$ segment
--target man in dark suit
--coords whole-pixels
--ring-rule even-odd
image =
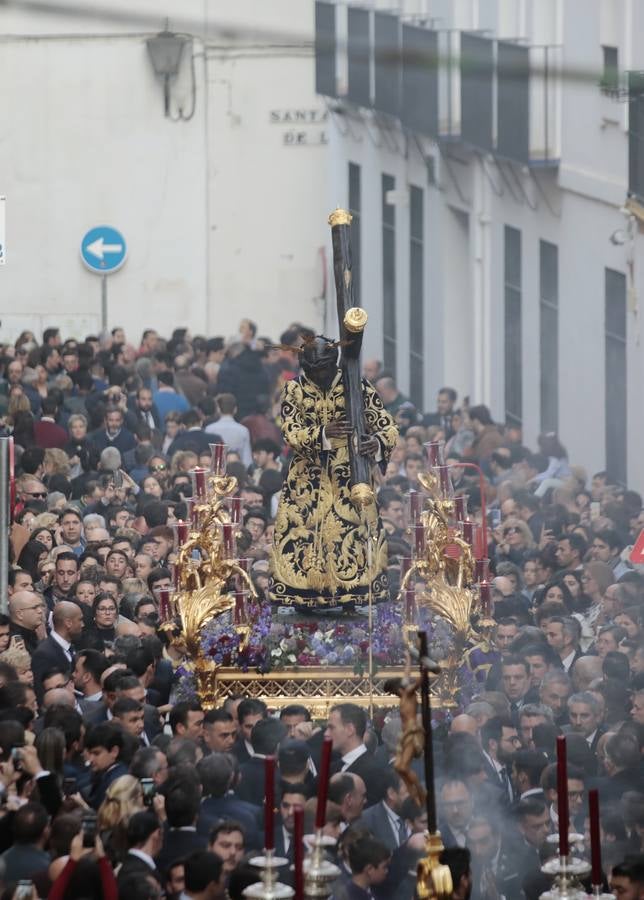
[[[108,407],[105,414],[103,427],[91,433],[89,439],[92,445],[100,452],[109,447],[115,447],[122,455],[136,446],[136,440],[131,431],[124,427],[124,416],[122,410],[118,407]]]
[[[486,775],[490,783],[501,788],[503,796],[509,805],[514,796],[512,781],[512,764],[513,754],[521,746],[517,729],[510,718],[495,716],[487,721],[481,728],[481,745],[484,757]]]
[[[118,698],[127,697],[143,704],[144,712],[144,731],[150,743],[162,730],[162,725],[157,708],[145,702],[145,690],[138,680],[129,669],[120,669],[108,675],[104,682],[104,700],[105,710],[104,719],[108,720],[111,716],[111,709]]]
[[[275,855],[288,859],[291,864],[294,860],[294,851],[293,836],[295,811],[297,807],[304,807],[308,797],[306,785],[284,784],[280,802],[279,813],[276,819],[275,836]]]
[[[438,794],[439,806],[439,828],[445,848],[457,846],[465,847],[467,838],[467,830],[473,811],[473,800],[471,791],[465,782],[459,778],[448,778],[443,783]]]
[[[192,771],[185,766],[178,767],[186,772],[176,772],[173,781],[167,785],[165,796],[165,808],[168,826],[164,833],[162,848],[155,858],[156,866],[164,874],[170,865],[177,860],[186,857],[194,851],[206,849],[207,839],[197,832],[196,825],[200,807],[200,787],[196,778],[191,777]]]
[[[92,783],[86,799],[94,809],[98,809],[105,798],[106,791],[116,779],[128,773],[126,766],[119,760],[125,741],[125,737],[121,728],[112,723],[104,722],[93,726],[88,731],[85,737],[85,750],[88,761],[93,774]]]
[[[2,854],[0,865],[5,883],[32,878],[33,874],[47,868],[51,860],[45,849],[49,836],[49,817],[46,809],[39,803],[26,803],[15,812],[12,819],[13,845]]]
[[[599,791],[602,804],[606,806],[618,807],[623,795],[626,791],[642,792],[644,788],[644,780],[641,768],[641,758],[638,742],[632,734],[626,733],[616,733],[609,738],[604,748],[605,766],[609,776],[597,779],[596,786]]]
[[[134,431],[134,427],[141,422],[145,423],[152,431],[161,429],[162,425],[161,419],[150,388],[144,386],[139,388],[134,397],[130,396],[128,400],[128,411],[127,420],[132,431]]]
[[[266,756],[275,754],[279,743],[286,737],[287,728],[280,720],[269,718],[259,720],[254,726],[251,733],[251,743],[254,754],[249,760],[240,766],[240,780],[235,791],[239,799],[251,803],[264,796],[265,768],[264,760]]]
[[[254,798],[255,804],[241,800],[234,795],[233,790],[236,778],[236,766],[234,758],[231,754],[214,752],[198,761],[197,772],[201,782],[204,798],[201,803],[197,827],[198,833],[209,838],[213,826],[218,821],[223,819],[237,821],[243,827],[247,846],[261,847],[261,838],[258,832],[258,817],[263,791]]]
[[[37,735],[44,726],[44,714],[48,708],[59,704],[70,705],[82,716],[86,726],[92,725],[105,720],[104,707],[102,703],[86,700],[78,696],[75,690],[71,671],[57,666],[45,671],[42,676],[43,697],[41,708],[43,715],[34,721],[33,730]]]
[[[232,748],[232,752],[237,758],[240,765],[248,761],[252,755],[252,746],[250,742],[251,733],[254,726],[260,719],[266,718],[267,714],[267,709],[266,705],[263,701],[251,698],[246,698],[239,703],[237,710],[237,715],[239,726],[239,737]]]
[[[478,814],[472,817],[469,824],[467,845],[472,855],[472,900],[485,900],[493,896],[503,896],[508,900],[522,900],[521,882],[517,865],[516,853],[508,846],[503,845],[499,823],[489,817]]]
[[[144,810],[133,814],[128,821],[126,834],[129,850],[122,864],[118,874],[119,887],[127,879],[133,876],[145,877],[152,876],[158,881],[160,888],[163,883],[161,874],[158,870],[153,858],[158,855],[163,844],[163,834],[162,827],[155,813],[150,810]]]
[[[548,619],[546,638],[550,647],[556,654],[558,667],[563,669],[569,675],[576,661],[583,655],[579,642],[581,637],[581,625],[578,619],[570,617],[563,617],[555,616]]]
[[[590,748],[592,753],[596,754],[599,738],[605,733],[606,729],[601,723],[602,713],[602,708],[596,697],[588,691],[583,691],[570,696],[567,703],[570,722],[569,728],[564,727],[564,731],[581,734]]]
[[[520,838],[515,851],[516,864],[522,886],[525,881],[540,873],[541,866],[540,851],[546,841],[551,829],[551,821],[547,804],[541,800],[529,798],[518,802],[514,811],[518,827]]]
[[[52,614],[52,632],[48,637],[41,641],[32,656],[32,670],[34,677],[34,686],[40,702],[42,700],[43,692],[42,678],[46,671],[57,667],[63,670],[71,670],[74,664],[75,656],[72,644],[80,636],[83,629],[83,616],[79,607],[75,604],[68,601],[61,601],[56,606]]]
[[[385,793],[383,799],[378,803],[366,809],[356,824],[365,826],[380,841],[392,852],[405,843],[409,836],[409,828],[401,814],[403,803],[406,795],[401,778],[393,769],[384,769],[381,775],[382,782]]]
[[[30,590],[21,590],[12,594],[9,604],[10,628],[10,637],[20,638],[30,654],[34,654],[39,642],[39,635],[45,635],[44,619],[46,608],[42,595]]]
[[[452,387],[444,387],[439,390],[437,397],[437,407],[436,412],[425,415],[423,421],[423,426],[437,426],[444,431],[444,437],[446,441],[453,436],[454,432],[452,425],[452,420],[454,413],[454,408],[457,398],[457,393]]]
[[[199,414],[196,410],[192,409],[182,414],[181,419],[182,429],[177,435],[168,449],[167,454],[168,458],[172,458],[175,453],[180,450],[190,450],[198,454],[209,452],[209,444],[216,442],[215,436],[211,434],[207,434],[203,431],[201,419]]]
[[[383,789],[381,777],[383,769],[378,765],[364,743],[367,721],[366,711],[353,703],[342,703],[332,707],[329,714],[325,736],[332,739],[333,749],[339,757],[332,767],[332,771],[353,773],[363,778],[367,791],[367,807],[380,801],[383,795]]]

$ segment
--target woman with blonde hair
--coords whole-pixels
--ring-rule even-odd
[[[128,774],[117,778],[108,788],[103,802],[97,812],[97,826],[107,853],[114,865],[123,861],[128,849],[126,837],[128,821],[133,814],[144,809],[144,804],[142,788],[138,779]]]
[[[27,396],[23,393],[16,393],[11,395],[8,403],[7,414],[6,414],[8,423],[12,425],[14,424],[17,413],[31,413],[31,405]]]
[[[25,647],[16,642],[12,641],[7,649],[0,654],[0,662],[7,663],[15,669],[17,676],[17,680],[30,686],[33,687],[34,679],[31,667],[31,656]]]
[[[44,458],[44,471],[47,476],[58,475],[69,477],[70,473],[70,465],[69,458],[63,449],[53,448],[46,448]]]
[[[521,568],[525,554],[535,546],[531,530],[523,520],[513,517],[508,517],[495,532],[495,538],[498,542],[496,549],[496,563],[511,562]]]

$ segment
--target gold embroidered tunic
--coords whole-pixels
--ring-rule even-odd
[[[374,505],[367,507],[368,521],[364,520],[350,499],[350,465],[347,438],[324,438],[324,426],[346,415],[344,390],[339,370],[330,388],[325,392],[305,376],[286,383],[282,393],[282,433],[293,454],[278,506],[271,563],[271,599],[279,604],[311,607],[365,605],[369,600],[369,571],[367,555],[367,536],[370,528],[375,538],[372,557],[372,585],[374,602],[388,600],[387,553],[384,533]],[[365,417],[368,434],[377,437],[380,444],[380,461],[384,465],[398,438],[397,426],[371,385],[363,381]]]

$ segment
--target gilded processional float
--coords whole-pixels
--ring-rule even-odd
[[[467,497],[455,496],[440,441],[426,444],[427,466],[407,500],[407,535],[412,551],[397,567],[387,566],[387,548],[376,509],[373,470],[385,461],[398,433],[371,386],[360,378],[360,348],[368,314],[353,305],[349,213],[337,209],[331,216],[340,341],[320,337],[299,349],[305,377],[285,387],[282,408],[282,430],[294,454],[278,508],[269,598],[259,598],[251,577],[251,560],[237,555],[237,540],[243,521],[237,481],[226,473],[226,445],[212,444],[212,469],[195,468],[188,520],[175,523],[176,547],[174,590],[161,593],[161,616],[167,636],[187,660],[181,668],[187,689],[197,693],[206,707],[218,706],[230,694],[256,697],[277,708],[300,700],[322,718],[333,703],[348,699],[372,710],[399,702],[387,689],[388,681],[402,677],[408,652],[415,654],[418,629],[428,633],[429,655],[440,663],[440,672],[432,681],[433,705],[448,712],[462,705],[472,691],[473,675],[464,660],[469,647],[485,655],[492,626],[484,528],[467,519]],[[387,582],[387,568],[399,581],[392,591]]]

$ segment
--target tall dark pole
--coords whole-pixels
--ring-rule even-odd
[[[351,498],[356,506],[368,506],[376,501],[370,484],[372,464],[369,457],[359,454],[360,439],[366,432],[360,360],[363,333],[367,318],[366,312],[353,304],[353,286],[350,232],[351,215],[347,210],[337,209],[329,217],[332,233],[333,256],[340,338],[343,344],[340,363],[346,401],[346,415],[352,430],[349,442],[349,451],[351,471]]]
[[[418,631],[420,661],[421,697],[422,724],[425,734],[424,767],[426,787],[426,803],[428,822],[428,830],[430,835],[437,831],[436,810],[435,805],[434,784],[433,740],[431,724],[431,709],[429,685],[429,673],[425,662],[428,658],[428,645],[426,631]]]

